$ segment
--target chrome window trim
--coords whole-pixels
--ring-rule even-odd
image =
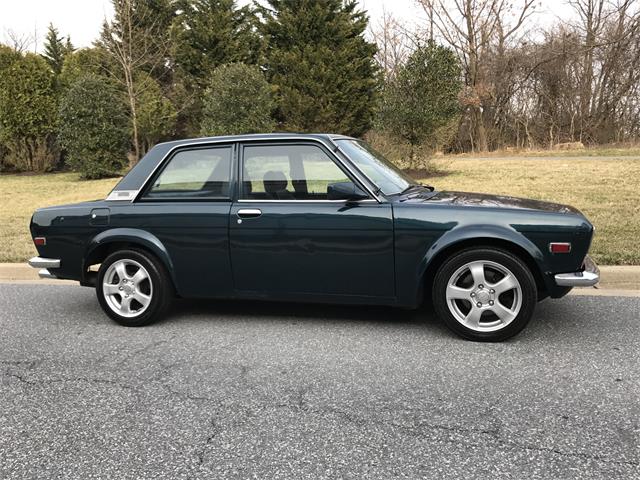
[[[235,144],[243,144],[257,142],[304,141],[314,142],[324,147],[328,147],[327,143],[315,137],[298,136],[284,137],[278,137],[262,136],[264,137],[246,138],[247,139],[238,138],[200,139],[202,140],[177,145],[171,148],[156,165],[142,183],[139,189],[135,190],[112,190],[105,200],[112,201],[128,201],[131,203],[137,201],[141,193],[146,187],[150,180],[176,150],[189,147],[222,144],[228,144],[231,146]],[[345,167],[358,182],[371,196],[378,203],[383,203],[386,199],[377,194],[369,187],[376,184],[356,166],[352,166],[349,158],[332,137],[328,134],[327,138],[330,144],[335,147],[333,150],[329,148],[333,156],[341,165]],[[338,150],[349,161],[347,162],[335,154]],[[120,198],[123,192],[127,192],[127,198]],[[240,161],[239,156],[236,160]],[[277,202],[280,200],[273,200]]]
[[[250,199],[238,199],[237,202],[240,203],[378,203],[376,199],[370,198],[372,199],[365,199],[356,201],[340,200],[297,200],[293,199],[283,200],[272,200]]]

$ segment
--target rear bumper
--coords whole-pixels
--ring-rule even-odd
[[[563,287],[588,287],[596,285],[600,279],[600,273],[599,269],[591,257],[587,256],[584,262],[582,271],[567,273],[556,274],[554,277],[556,285]]]
[[[32,267],[40,269],[38,273],[40,278],[44,278],[53,279],[58,278],[48,270],[53,269],[60,268],[60,260],[40,257],[34,257],[29,260],[28,264]]]

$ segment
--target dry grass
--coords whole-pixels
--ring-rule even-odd
[[[523,157],[548,158],[569,158],[592,157],[640,157],[640,146],[633,146],[623,147],[612,145],[614,146],[602,146],[568,150],[532,149],[512,149],[498,150],[482,153],[465,153],[449,156],[446,158],[510,158],[515,157],[519,158]]]
[[[0,247],[0,262],[19,262],[24,261],[37,253],[31,239],[29,231],[29,223],[32,213],[36,208],[75,202],[104,198],[119,179],[109,179],[93,181],[80,181],[78,175],[73,173],[61,173],[59,174],[33,175],[0,175]]]
[[[596,226],[597,230],[592,252],[600,264],[627,264],[640,265],[640,157],[625,157],[614,160],[582,157],[553,159],[527,158],[502,158],[480,159],[448,157],[434,161],[442,172],[435,178],[422,180],[435,185],[440,189],[485,192],[528,197],[570,204],[582,210]],[[105,197],[118,180],[80,181],[75,173],[41,175],[0,175],[0,262],[24,261],[36,253],[30,238],[28,226],[31,213],[38,207],[82,201]]]
[[[624,264],[640,265],[640,158],[628,157],[616,159],[576,158],[537,159],[533,158],[481,159],[447,157],[435,162],[450,173],[443,177],[424,179],[424,183],[432,183],[439,189],[493,193],[540,199],[573,205],[581,210],[596,226],[596,234],[591,252],[598,263],[611,265]]]

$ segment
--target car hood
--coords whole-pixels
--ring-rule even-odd
[[[447,191],[440,191],[427,197],[423,197],[419,200],[430,204],[434,203],[470,207],[483,207],[507,209],[517,209],[541,211],[547,212],[577,214],[582,215],[580,211],[570,206],[554,203],[522,198],[507,196],[465,192]],[[409,199],[410,202],[415,199]]]

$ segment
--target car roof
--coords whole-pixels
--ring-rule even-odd
[[[301,133],[280,132],[276,133],[263,133],[204,137],[192,138],[171,141],[159,143],[156,145],[177,146],[186,144],[213,141],[219,142],[224,141],[262,140],[266,140],[289,139],[297,137],[301,139],[318,139],[323,140],[354,139],[353,137],[339,134],[323,133]]]

